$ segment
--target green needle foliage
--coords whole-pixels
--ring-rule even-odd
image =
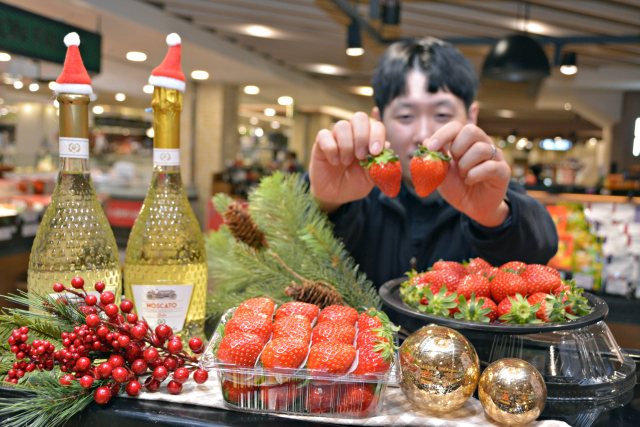
[[[268,247],[256,250],[234,239],[226,226],[222,226],[219,231],[211,233],[206,239],[209,274],[215,281],[218,289],[209,295],[207,307],[207,317],[216,317],[226,310],[249,298],[267,296],[283,302],[292,300],[285,293],[285,288],[297,280],[270,252],[277,254],[294,271],[308,280],[329,282],[342,295],[346,304],[360,310],[371,307],[379,309],[381,304],[375,288],[358,266],[339,240],[333,235],[333,226],[326,214],[321,211],[318,203],[308,191],[308,185],[298,174],[288,175],[277,173],[264,179],[249,197],[249,213],[265,236]],[[213,200],[217,211],[224,212],[232,199],[225,195],[216,195]]]

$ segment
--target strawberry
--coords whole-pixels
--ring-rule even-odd
[[[355,326],[343,321],[325,321],[320,323],[314,328],[312,338],[312,343],[315,344],[323,342],[337,342],[347,344],[353,344],[356,334]]]
[[[393,346],[386,345],[384,344],[366,345],[358,348],[358,364],[356,368],[352,373],[353,375],[384,374],[389,369],[393,353]]]
[[[561,278],[559,271],[549,266],[537,264],[530,264],[528,265],[527,266],[527,270],[531,270],[533,269],[538,270],[542,270],[552,274],[553,275],[559,277],[557,278]]]
[[[301,315],[292,315],[280,319],[275,322],[273,326],[273,339],[286,337],[299,339],[307,343],[310,341],[312,328],[308,318]]]
[[[298,339],[284,337],[271,340],[265,347],[260,357],[264,367],[268,369],[277,368],[297,368],[304,360],[308,351],[308,343]]]
[[[522,277],[514,273],[508,272],[500,272],[491,280],[491,295],[494,302],[499,303],[509,296],[515,296],[516,294],[527,295],[527,284]]]
[[[451,271],[455,272],[461,277],[466,274],[465,267],[460,263],[453,261],[447,261],[439,260],[433,264],[432,269],[438,271],[444,270]]]
[[[500,271],[500,269],[496,267],[489,267],[481,270],[477,273],[475,274],[481,275],[487,278],[491,281]]]
[[[372,384],[359,382],[355,383],[346,383],[341,386],[340,395],[337,407],[337,412],[357,417],[362,417],[367,415],[375,410],[378,400],[374,392],[375,390]]]
[[[247,311],[238,315],[234,315],[232,319],[228,321],[225,327],[225,335],[230,335],[239,332],[248,332],[259,336],[265,344],[269,339],[272,333],[272,328],[271,317],[262,313]]]
[[[498,306],[490,298],[477,296],[473,292],[468,302],[467,301],[465,295],[459,295],[459,305],[458,303],[459,312],[455,313],[454,317],[457,319],[462,319],[470,321],[493,322],[498,318]]]
[[[485,269],[492,267],[489,263],[480,257],[473,258],[475,259],[470,259],[467,263],[463,264],[465,267],[466,274],[476,274],[480,272]]]
[[[352,345],[341,343],[326,343],[320,343],[312,345],[307,362],[308,369],[312,371],[317,371],[325,373],[338,374],[345,374],[351,366],[356,356],[356,349]]]
[[[241,407],[245,406],[250,407],[249,401],[254,397],[254,393],[259,389],[256,386],[252,385],[237,384],[233,382],[224,380],[222,384],[222,391],[225,401]]]
[[[282,305],[276,312],[275,317],[275,321],[294,314],[305,316],[311,324],[318,317],[319,311],[319,307],[313,304],[303,302],[299,302],[289,302]]]
[[[427,305],[419,305],[418,309],[420,312],[448,317],[452,315],[454,311],[453,310],[457,308],[457,304],[455,301],[457,293],[448,292],[444,286],[440,288],[438,293],[434,295],[430,289],[426,288],[423,288],[419,291],[424,291],[427,301]]]
[[[516,294],[515,299],[511,297],[505,298],[498,306],[498,313],[500,322],[507,323],[542,323],[542,321],[536,318],[536,314],[541,305],[539,303],[531,306],[527,300],[523,298],[521,294]]]
[[[291,411],[295,409],[296,405],[296,400],[302,395],[304,388],[297,382],[287,382],[282,384],[273,386],[266,386],[260,387],[259,394],[263,409],[279,411]]]
[[[535,293],[541,293],[548,294],[552,292],[552,290],[558,288],[562,283],[561,279],[546,270],[535,268],[527,268],[520,276],[524,279],[527,285],[527,292],[530,296]]]
[[[452,271],[444,270],[437,271],[435,270],[422,273],[418,273],[414,270],[406,274],[410,278],[401,285],[400,293],[405,303],[411,306],[418,308],[418,304],[426,304],[426,299],[424,291],[418,291],[422,288],[426,286],[430,289],[432,293],[437,294],[443,286],[448,291],[454,291],[457,287],[461,276]],[[422,298],[425,298],[421,303]]]
[[[504,271],[511,270],[517,274],[520,274],[526,269],[527,265],[526,263],[518,261],[512,261],[506,263],[499,267],[499,271]]]
[[[351,325],[355,325],[358,316],[358,312],[354,309],[347,306],[334,305],[326,307],[322,310],[319,316],[318,320],[318,324],[324,321],[344,321],[350,323]]]
[[[375,156],[367,155],[366,159],[359,162],[368,172],[375,185],[387,196],[391,198],[396,197],[400,192],[402,177],[401,164],[397,156],[393,154],[393,150],[389,149],[384,149],[379,155]]]
[[[322,413],[330,411],[337,404],[340,390],[339,386],[327,385],[310,385],[308,391],[307,408],[310,413]]]
[[[356,339],[356,345],[358,349],[365,347],[372,347],[380,343],[389,343],[392,341],[383,334],[379,336],[379,332],[369,330],[359,331],[358,335]]]
[[[224,363],[233,364],[242,367],[253,367],[264,346],[262,338],[250,333],[238,332],[233,334],[227,335],[222,339],[218,347],[217,354],[218,359]]]
[[[592,311],[592,307],[588,304],[588,300],[582,296],[584,290],[578,287],[572,282],[561,282],[563,283],[552,292],[558,296],[562,295],[562,303],[565,307],[566,312],[571,315],[577,315],[582,316],[588,314]]]
[[[272,316],[274,309],[275,303],[269,298],[253,298],[245,301],[238,306],[234,314],[234,316],[248,312],[250,313],[255,312],[262,313],[270,317]]]
[[[438,187],[444,180],[448,171],[451,159],[443,153],[430,151],[426,147],[421,145],[415,152],[410,164],[410,170],[413,183],[416,193],[421,197],[426,197]]]
[[[567,313],[563,304],[559,296],[552,295],[545,293],[540,292],[530,295],[527,299],[530,305],[540,304],[540,309],[536,312],[536,317],[546,323],[564,321],[568,318],[578,318]]]
[[[473,292],[477,297],[484,297],[491,298],[491,284],[485,276],[477,274],[473,275],[469,275],[464,277],[460,282],[457,289],[457,293],[460,295],[464,295],[466,299],[470,299]]]
[[[372,309],[368,311],[360,314],[357,319],[357,326],[359,332],[376,328],[380,328],[384,325],[381,320],[378,316],[375,310]]]

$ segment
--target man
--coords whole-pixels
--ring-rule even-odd
[[[476,124],[479,109],[475,99],[479,80],[471,63],[453,46],[433,38],[396,42],[381,56],[373,76],[374,99],[373,122],[362,112],[356,113],[351,120],[337,122],[332,131],[323,130],[318,133],[312,152],[309,171],[310,190],[335,224],[335,231],[367,275],[378,287],[388,280],[399,277],[412,268],[423,271],[439,259],[459,261],[479,256],[496,265],[515,260],[545,264],[557,251],[558,236],[553,221],[543,206],[529,196],[516,184],[510,184],[511,172],[502,152]],[[412,155],[421,143],[433,151],[444,151],[452,157],[446,178],[437,191],[425,198],[418,197],[413,188],[409,167]],[[359,162],[369,154],[377,156],[387,144],[399,156],[403,177],[400,195],[390,199],[379,191]]]

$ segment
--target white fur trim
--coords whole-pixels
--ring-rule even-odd
[[[72,45],[79,46],[80,42],[80,40],[79,35],[75,32],[71,32],[64,37],[64,42],[67,47],[71,46]]]
[[[54,90],[54,94],[56,95],[64,93],[69,94],[91,95],[93,93],[91,85],[84,84],[58,83]]]
[[[181,40],[180,36],[176,33],[172,33],[168,35],[166,39],[166,42],[168,46],[173,46],[181,44]]]
[[[186,87],[186,83],[180,80],[168,77],[162,76],[157,76],[151,75],[149,78],[149,84],[158,87],[162,87],[179,90],[179,91],[184,92]]]

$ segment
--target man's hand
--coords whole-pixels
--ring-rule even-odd
[[[312,150],[309,169],[310,191],[319,201],[323,210],[330,213],[334,211],[343,204],[366,197],[372,189],[374,184],[366,170],[359,164],[359,160],[365,159],[368,154],[375,156],[381,153],[385,145],[385,126],[380,122],[371,122],[366,114],[362,112],[358,112],[348,121],[343,120],[336,123],[332,131],[322,129],[318,134]]]
[[[506,162],[502,150],[494,146],[493,142],[489,136],[476,125],[463,125],[457,122],[451,122],[436,131],[429,140],[425,141],[427,148],[432,151],[448,150],[452,158],[450,168],[444,181],[438,189],[442,197],[452,206],[484,226],[489,227],[496,227],[503,223],[509,216],[509,208],[504,199],[511,175],[510,167]]]

